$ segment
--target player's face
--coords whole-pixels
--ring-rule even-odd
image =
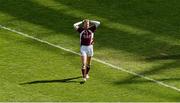
[[[84,28],[87,29],[89,28],[89,20],[85,20],[87,21],[84,21]]]

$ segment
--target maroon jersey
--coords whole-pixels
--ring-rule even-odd
[[[96,31],[96,26],[93,26],[87,29],[85,29],[81,27],[80,26],[77,30],[80,34],[80,41],[81,45],[83,45],[88,46],[93,44],[93,40],[95,29]]]

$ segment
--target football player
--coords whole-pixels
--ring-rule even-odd
[[[100,24],[100,22],[98,21],[91,20],[85,19],[85,20],[78,22],[74,24],[74,28],[80,33],[80,49],[81,55],[82,67],[81,69],[82,73],[83,81],[85,81],[89,78],[89,74],[88,76],[90,69],[91,59],[93,55],[93,50],[94,38],[94,34],[97,28]],[[80,26],[81,25],[83,26]]]

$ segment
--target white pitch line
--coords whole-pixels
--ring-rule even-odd
[[[156,83],[163,86],[177,91],[180,92],[180,89],[174,86],[169,85],[160,81],[158,81],[154,79],[141,75],[132,71],[127,70],[109,63],[96,58],[93,58],[93,60],[106,65],[110,67],[114,68],[118,70],[120,70],[127,73],[140,77],[145,79]],[[58,45],[53,44],[47,41],[42,40],[35,37],[31,36],[27,34],[13,29],[0,25],[0,28],[13,32],[17,34],[19,34],[28,38],[38,41],[42,43],[47,44],[53,47],[58,48],[71,53],[78,55],[80,55],[80,54],[76,52],[71,50]]]

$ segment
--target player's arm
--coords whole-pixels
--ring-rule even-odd
[[[79,22],[78,22],[73,25],[76,30],[78,30],[78,29],[83,22],[81,21]]]
[[[99,21],[91,20],[90,19],[90,23],[94,24],[96,27],[97,28],[100,24],[100,22]]]

